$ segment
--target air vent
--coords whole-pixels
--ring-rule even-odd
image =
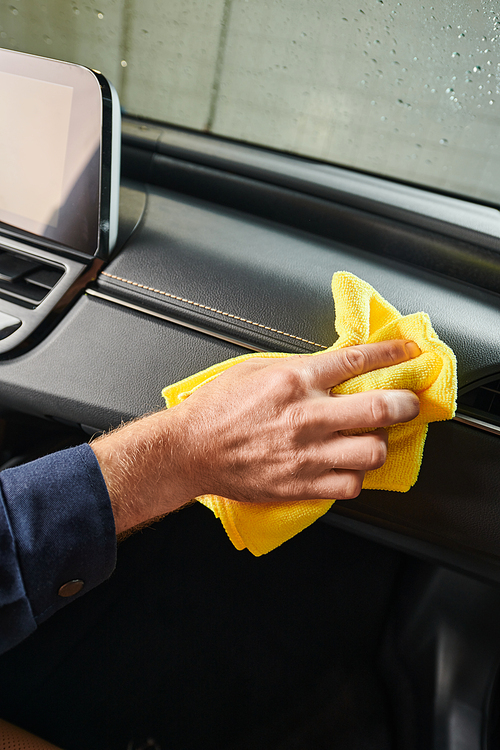
[[[485,422],[500,426],[500,377],[495,375],[477,385],[463,394],[460,394],[458,400],[458,409],[460,413],[470,416]]]
[[[27,308],[34,309],[44,298],[60,279],[64,272],[63,268],[43,262],[35,258],[18,254],[5,250],[0,250],[0,297]]]

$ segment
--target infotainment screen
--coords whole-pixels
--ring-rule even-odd
[[[77,65],[0,49],[0,234],[5,230],[26,232],[39,238],[85,255],[107,257],[116,239],[118,215],[120,133],[120,116],[118,99],[113,88],[101,74]]]

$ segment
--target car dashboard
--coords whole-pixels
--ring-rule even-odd
[[[439,625],[450,614],[441,592],[472,587],[470,595],[497,607],[491,586],[500,582],[500,516],[497,509],[500,480],[500,304],[500,219],[496,209],[300,158],[133,118],[124,118],[122,136],[122,180],[119,236],[116,251],[107,264],[82,269],[71,296],[65,286],[52,313],[21,346],[2,353],[0,361],[0,400],[4,408],[77,428],[89,436],[163,406],[161,388],[213,364],[248,352],[279,351],[295,354],[321,351],[335,341],[335,313],[330,286],[333,272],[348,270],[368,282],[402,313],[427,312],[437,333],[457,355],[459,388],[458,411],[454,421],[430,425],[419,482],[407,494],[364,490],[357,499],[335,504],[319,523],[334,533],[345,532],[400,552],[420,562],[428,574],[425,585],[420,571],[412,582],[427,610],[437,612],[432,638],[448,643]],[[399,633],[410,653],[416,640],[417,614],[408,615]],[[462,702],[470,706],[493,698],[493,665],[484,686]],[[464,643],[477,637],[477,619],[463,620]],[[497,649],[493,632],[488,660],[496,665]],[[474,731],[483,738],[484,721],[477,719]],[[421,676],[420,665],[407,668]],[[420,690],[434,696],[434,687]]]

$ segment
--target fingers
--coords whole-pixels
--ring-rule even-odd
[[[346,470],[340,469],[324,475],[316,480],[313,486],[309,488],[308,495],[317,499],[348,500],[357,497],[360,493],[362,488],[365,472],[363,471]]]
[[[358,429],[370,430],[410,421],[418,416],[420,408],[419,398],[412,392],[405,390],[382,390],[382,389],[347,395],[333,395],[329,397],[309,401],[307,409],[303,417],[303,424],[308,425],[311,434],[315,431],[325,437],[333,432]]]
[[[301,471],[294,475],[294,482],[287,484],[282,499],[327,499],[348,500],[358,496],[362,488],[365,473],[381,467],[384,463],[387,455],[387,434],[385,430],[380,429],[372,433],[354,436],[337,436],[332,440],[325,443],[322,458],[317,457],[311,465],[301,467]]]
[[[333,451],[329,450],[330,455],[325,458],[325,462],[330,464],[331,470],[345,469],[365,472],[380,468],[385,462],[387,455],[388,438],[387,432],[381,428],[373,432],[365,434],[349,436],[337,435],[332,444]],[[330,449],[328,443],[326,449]]]
[[[381,368],[397,364],[416,357],[421,353],[419,348],[413,341],[393,340],[376,343],[349,347],[302,360],[300,366],[306,370],[315,386],[322,390],[327,390],[355,376]]]
[[[388,438],[387,432],[381,428],[370,433],[349,436],[337,434],[330,439],[325,441],[309,455],[302,453],[299,463],[293,472],[297,482],[314,483],[326,476],[327,482],[343,485],[347,480],[346,475],[350,473],[358,475],[381,467],[385,462],[387,455]],[[344,478],[339,483],[339,477]],[[343,492],[348,492],[345,486]]]

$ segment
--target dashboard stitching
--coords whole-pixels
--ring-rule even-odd
[[[327,349],[328,347],[306,339],[247,319],[242,317],[207,306],[155,288],[147,286],[137,282],[112,274],[103,271],[102,275],[128,284],[133,286],[165,296],[194,306],[209,311],[222,315],[229,318],[247,323],[262,329],[313,345],[322,349]]]

